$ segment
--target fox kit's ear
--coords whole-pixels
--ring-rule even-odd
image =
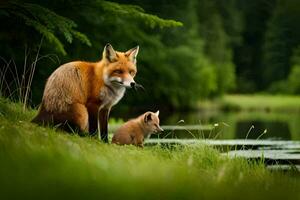
[[[146,123],[152,120],[152,118],[151,113],[147,113],[146,115],[145,113],[144,119],[145,124]]]
[[[115,51],[111,45],[111,43],[110,45],[109,43],[105,45],[103,53],[103,58],[108,60],[110,62],[115,62],[117,59],[117,55]]]
[[[137,46],[131,49],[126,52],[125,53],[125,54],[128,58],[129,60],[135,64],[136,64],[136,58],[139,51],[139,46]]]
[[[159,109],[155,114],[158,116],[159,116]]]

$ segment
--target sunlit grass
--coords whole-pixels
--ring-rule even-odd
[[[233,110],[246,110],[251,111],[255,110],[276,111],[288,111],[299,112],[300,110],[300,96],[296,96],[266,95],[226,95],[221,99],[220,103],[224,109]]]
[[[51,128],[39,127],[28,122],[37,111],[22,112],[22,105],[11,103],[5,100],[0,99],[0,192],[2,199],[14,198],[23,199],[30,198],[53,199],[167,199],[262,199],[270,198],[281,199],[296,199],[300,197],[299,189],[300,185],[299,177],[279,172],[269,172],[262,163],[250,163],[243,159],[237,158],[231,159],[227,156],[223,156],[216,150],[203,144],[185,147],[179,146],[172,149],[164,149],[158,146],[141,149],[131,146],[119,146],[101,143],[94,138],[82,137],[57,131]]]

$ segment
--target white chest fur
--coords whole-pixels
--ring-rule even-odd
[[[126,89],[123,87],[105,87],[103,88],[102,88],[99,95],[100,99],[102,102],[103,107],[107,107],[108,108],[113,106],[119,102],[124,95]]]

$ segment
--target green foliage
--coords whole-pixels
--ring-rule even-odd
[[[68,43],[72,43],[74,38],[91,47],[91,42],[88,37],[84,34],[76,30],[77,24],[72,20],[56,13],[49,9],[40,5],[31,3],[27,3],[20,1],[15,2],[11,2],[4,4],[1,8],[3,12],[2,17],[4,16],[9,19],[16,18],[16,20],[23,20],[24,24],[33,28],[50,42],[53,44],[57,51],[65,55],[66,53],[63,43],[59,37],[61,34]],[[133,18],[136,18],[144,22],[148,25],[153,28],[156,26],[163,27],[168,27],[181,26],[182,24],[173,20],[165,20],[153,15],[148,14],[140,7],[132,5],[124,5],[112,2],[104,1],[95,1],[85,6],[96,6],[100,9],[102,8],[103,11],[112,15],[121,15]]]
[[[87,37],[83,34],[75,30],[77,24],[73,21],[69,19],[56,14],[56,13],[46,8],[36,4],[15,2],[5,4],[2,8],[8,15],[8,19],[16,18],[16,20],[23,20],[25,25],[29,26],[33,28],[50,42],[51,42],[58,51],[66,55],[66,52],[64,46],[60,40],[56,35],[62,34],[67,42],[72,43],[74,37],[82,42],[87,45],[91,46],[91,43]]]
[[[145,23],[148,27],[154,28],[157,26],[161,28],[168,27],[172,27],[181,26],[184,25],[180,22],[173,20],[167,20],[159,18],[158,16],[145,13],[144,9],[139,6],[133,5],[126,5],[113,2],[105,1],[101,1],[97,0],[105,12],[115,15],[120,15],[138,19]]]
[[[281,93],[296,94],[300,94],[300,81],[299,77],[300,73],[300,50],[299,46],[295,48],[292,55],[290,59],[290,62],[291,68],[288,76],[287,79],[286,79],[272,83],[272,85],[270,89],[272,93]]]
[[[209,1],[203,0],[198,3],[199,12],[198,10],[197,14],[200,22],[199,31],[204,39],[204,51],[207,56],[211,62],[217,77],[217,89],[213,92],[218,95],[223,94],[234,88],[235,84],[235,66],[232,60],[232,45],[239,43],[239,27],[239,23],[237,20],[229,22],[231,18],[237,19],[239,14],[235,13],[236,10],[235,1],[231,1],[227,4],[220,3],[217,1]],[[225,18],[221,15],[223,14],[231,17],[229,18]]]
[[[290,0],[284,1],[279,0],[274,8],[272,16],[268,23],[268,28],[266,34],[264,50],[264,81],[267,86],[272,87],[272,82],[278,85],[277,81],[282,82],[286,80],[290,72],[291,68],[291,64],[290,60],[293,55],[293,51],[300,43],[300,30],[297,24],[299,20],[300,16],[299,12],[300,10],[300,5],[299,1],[294,0]]]
[[[293,54],[293,56],[292,54],[291,59],[290,61],[292,65],[300,65],[300,45],[298,46],[295,48],[294,47]]]
[[[200,91],[201,89],[200,95],[201,93],[201,97],[208,97],[212,94],[216,93],[216,92],[218,88],[217,83],[217,79],[215,70],[211,65],[207,64],[205,64],[204,67],[201,68],[200,75],[201,77],[198,84],[201,86]]]
[[[266,34],[266,39],[264,51],[265,51],[265,68],[264,72],[266,84],[270,84],[270,80],[281,80],[286,76],[289,57],[289,53],[290,49],[288,46],[286,39],[290,37],[289,32],[286,28],[288,18],[284,17],[284,6],[282,0],[280,2],[274,11],[273,15],[269,22],[268,27]]]
[[[300,65],[294,65],[292,68],[288,78],[288,86],[289,91],[293,94],[300,94]]]
[[[239,19],[234,27],[238,27],[235,32],[240,34],[240,39],[233,47],[233,59],[236,66],[237,87],[235,91],[245,93],[251,93],[265,89],[264,83],[266,78],[263,72],[265,70],[266,66],[262,63],[264,54],[267,53],[263,48],[267,26],[268,23],[273,12],[273,10],[276,5],[276,0],[255,0],[251,1],[245,0],[239,0],[235,1],[236,7],[231,8],[232,12],[235,13],[235,18]],[[224,16],[226,20],[227,17]]]
[[[162,31],[162,36],[157,38],[152,38],[152,40],[158,40],[159,45],[146,47],[154,49],[150,51],[140,49],[147,52],[139,57],[139,61],[147,56],[147,63],[151,68],[147,75],[144,71],[144,68],[139,67],[140,72],[137,79],[141,76],[150,77],[146,83],[144,78],[141,80],[147,90],[150,90],[151,97],[145,95],[145,98],[139,101],[145,102],[149,99],[157,105],[167,105],[179,108],[194,107],[198,99],[218,96],[226,92],[234,86],[235,82],[235,78],[234,65],[231,60],[231,53],[229,47],[229,41],[223,38],[228,37],[223,27],[223,23],[220,19],[215,29],[212,25],[216,22],[211,19],[211,23],[206,21],[206,17],[211,15],[210,10],[203,8],[203,4],[196,1],[190,1],[184,4],[179,1],[166,1],[158,7],[152,7],[152,12],[157,13],[162,13],[162,11],[167,11],[164,15],[179,19],[185,25],[181,28],[164,31]],[[162,75],[162,80],[155,78]],[[144,5],[148,5],[146,0]]]
[[[286,89],[289,93],[294,94],[300,94],[300,81],[299,77],[300,73],[300,46],[297,46],[294,50],[290,60],[290,62],[292,66],[287,80],[285,85],[287,89]]]
[[[256,0],[252,1],[242,0],[237,1],[238,12],[234,12],[242,24],[238,25],[242,39],[233,47],[233,58],[236,65],[238,92],[251,93],[257,91],[265,91],[273,93],[288,93],[287,80],[293,65],[290,61],[293,54],[293,50],[299,45],[300,30],[298,24],[300,17],[300,3],[296,0]],[[233,10],[237,7],[226,6],[224,10]],[[237,16],[240,14],[241,18]]]

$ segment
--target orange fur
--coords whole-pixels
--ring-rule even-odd
[[[143,147],[144,139],[148,137],[153,133],[159,132],[164,130],[159,126],[159,110],[155,113],[151,112],[147,112],[138,117],[134,119],[130,120],[124,124],[115,132],[111,142],[117,144],[122,145],[129,145],[131,144],[136,146]]]

